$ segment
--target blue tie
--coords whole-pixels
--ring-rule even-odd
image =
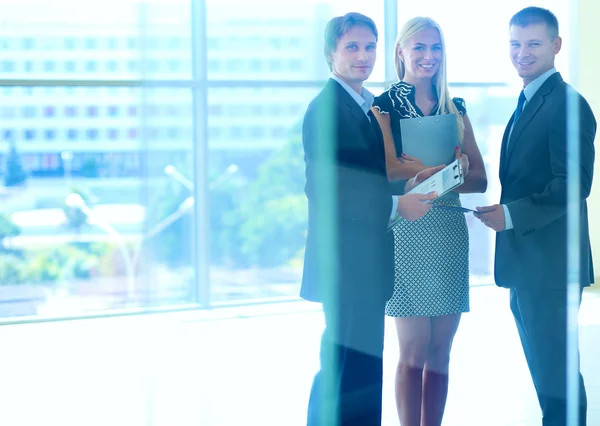
[[[526,101],[526,96],[525,98],[524,90],[522,90],[520,94],[518,99],[518,103],[515,111],[514,116],[513,124],[515,124],[521,113],[523,109],[524,104]]]

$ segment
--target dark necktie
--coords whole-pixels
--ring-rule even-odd
[[[526,102],[526,98],[523,89],[520,94],[518,99],[518,103],[515,111],[514,116],[513,124],[516,123],[523,109],[524,103]]]

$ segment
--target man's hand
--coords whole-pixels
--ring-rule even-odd
[[[443,169],[446,165],[438,165],[440,166],[432,167],[428,168],[421,171],[411,179],[409,179],[405,185],[405,194],[411,190],[416,186],[434,174]]]
[[[398,206],[397,211],[400,216],[410,221],[415,221],[423,216],[432,208],[432,204],[424,202],[426,201],[436,199],[437,194],[433,193],[428,194],[408,194],[398,197]]]
[[[476,207],[477,213],[474,213],[474,216],[481,220],[484,225],[492,229],[497,232],[505,231],[506,225],[506,221],[504,212],[504,208],[500,205],[497,204],[492,206]]]

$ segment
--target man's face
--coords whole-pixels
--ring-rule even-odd
[[[510,27],[509,33],[510,37],[510,55],[513,65],[526,85],[547,71],[554,67],[554,60],[556,55],[560,50],[562,41],[560,37],[552,38],[546,24],[536,24],[523,27],[514,25]]]
[[[362,25],[357,25],[353,27],[338,40],[336,48],[330,55],[330,59],[333,73],[339,77],[351,86],[361,86],[364,81],[368,79],[373,69],[376,58],[376,38],[372,31],[367,27]]]

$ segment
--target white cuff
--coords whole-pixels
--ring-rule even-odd
[[[508,207],[504,204],[502,204],[503,210],[504,210],[505,220],[505,230],[513,229],[514,227],[512,221],[512,220]]]
[[[392,220],[397,216],[398,200],[398,196],[394,195],[392,195],[392,200],[393,204],[391,213],[390,218],[390,220]]]

